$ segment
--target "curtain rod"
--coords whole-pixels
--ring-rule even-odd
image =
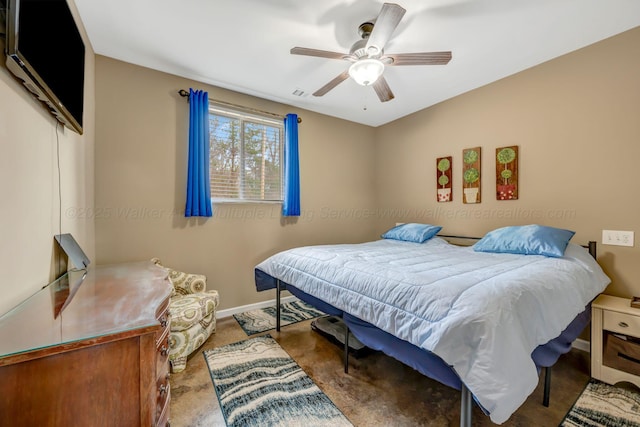
[[[265,111],[235,104],[222,101],[213,101],[216,103],[225,106],[245,111],[250,112],[268,115],[272,116],[277,118],[284,119],[285,117],[281,115]],[[178,92],[179,95],[183,97],[189,98],[189,92],[181,88]],[[302,118],[298,117],[296,122],[300,123],[302,122]]]

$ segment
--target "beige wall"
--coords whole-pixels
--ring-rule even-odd
[[[274,298],[274,293],[257,294],[253,281],[253,267],[269,255],[291,247],[311,244],[366,241],[373,238],[374,220],[365,217],[375,206],[374,163],[373,141],[375,129],[237,93],[103,57],[96,56],[96,236],[98,263],[110,263],[159,257],[164,263],[177,269],[207,274],[210,288],[220,291],[222,309]],[[185,199],[188,122],[188,102],[176,92],[191,87],[207,90],[210,98],[281,114],[298,113],[303,121],[299,128],[302,196],[302,216],[294,223],[281,221],[281,204],[231,204],[214,206],[214,217],[210,219],[185,219],[183,215]]]
[[[212,288],[219,289],[223,310],[272,298],[273,294],[255,293],[252,267],[272,253],[299,245],[366,241],[373,239],[396,222],[419,221],[444,225],[447,233],[481,235],[492,228],[513,224],[539,223],[576,230],[575,242],[599,241],[602,229],[640,230],[633,184],[635,162],[640,156],[640,127],[637,118],[640,108],[640,29],[636,29],[434,106],[380,128],[366,127],[98,56],[96,60],[96,235],[98,263],[110,263],[159,257],[174,268],[207,274]],[[233,204],[216,206],[213,219],[185,219],[182,215],[184,205],[188,104],[176,91],[193,87],[207,90],[211,98],[283,114],[296,111],[303,119],[300,129],[303,215],[295,224],[281,221],[279,204]],[[639,274],[638,249],[599,245],[599,261],[614,280],[608,291],[626,296],[640,293],[635,277]],[[495,201],[494,156],[496,147],[518,144],[520,151],[520,199],[516,201]],[[483,202],[475,206],[461,204],[461,150],[477,146],[483,147]],[[448,155],[454,155],[454,202],[435,203],[435,158]]]
[[[0,67],[0,192],[2,199],[0,203],[0,269],[2,276],[0,283],[0,314],[6,312],[56,277],[58,255],[54,241],[54,235],[59,233],[60,225],[63,233],[69,232],[73,234],[91,258],[95,257],[94,228],[93,220],[77,214],[92,209],[94,204],[94,177],[93,173],[94,133],[94,55],[85,35],[86,59],[84,122],[84,136],[79,135],[65,128],[57,127],[57,121],[13,76],[6,68],[3,54]],[[58,199],[57,143],[59,139],[62,206]],[[0,50],[4,52],[4,41],[0,38]]]
[[[378,129],[376,133],[376,150],[377,202],[380,209],[401,209],[405,212],[379,217],[377,231],[382,231],[397,222],[420,221],[444,225],[444,232],[480,235],[496,227],[514,224],[537,223],[576,230],[573,242],[601,241],[601,229],[632,230],[640,234],[640,193],[636,186],[640,155],[640,27],[630,31],[447,101]],[[640,235],[636,234],[635,248],[599,245],[599,261],[613,281],[607,292],[625,296],[640,295]],[[519,201],[495,201],[495,148],[510,145],[519,145]],[[477,205],[462,204],[462,148],[482,147],[482,203]],[[436,203],[435,158],[453,155],[453,180],[454,202]]]

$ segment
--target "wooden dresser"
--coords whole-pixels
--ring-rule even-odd
[[[168,307],[172,287],[165,270],[149,262],[90,267],[87,271],[72,271],[41,290],[0,318],[0,426],[83,426],[111,426],[115,427],[138,426],[168,426],[170,393],[168,353],[170,321]]]

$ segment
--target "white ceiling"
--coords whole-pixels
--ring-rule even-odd
[[[345,61],[293,55],[288,52],[295,46],[347,53],[359,36],[357,31],[359,24],[377,17],[383,2],[372,0],[107,0],[74,0],[94,50],[98,54],[240,92],[372,126],[379,126],[465,92],[640,25],[640,0],[398,0],[407,11],[384,51],[388,53],[403,53],[450,50],[454,55],[449,65],[387,67],[384,74],[396,98],[381,104],[372,88],[360,86],[349,78],[323,97],[310,95],[351,65]],[[301,97],[292,94],[296,89],[305,92]]]

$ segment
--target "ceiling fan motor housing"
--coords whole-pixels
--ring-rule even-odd
[[[374,23],[370,22],[366,22],[359,25],[358,32],[361,37],[361,39],[355,42],[352,46],[350,50],[350,54],[353,55],[359,59],[366,57],[375,58],[380,58],[383,54],[383,50],[375,46],[370,47],[368,51],[366,47],[369,37],[374,27]]]
[[[363,57],[367,56],[365,47],[366,47],[367,40],[366,39],[362,39],[357,41],[351,46],[350,53],[359,59]]]

